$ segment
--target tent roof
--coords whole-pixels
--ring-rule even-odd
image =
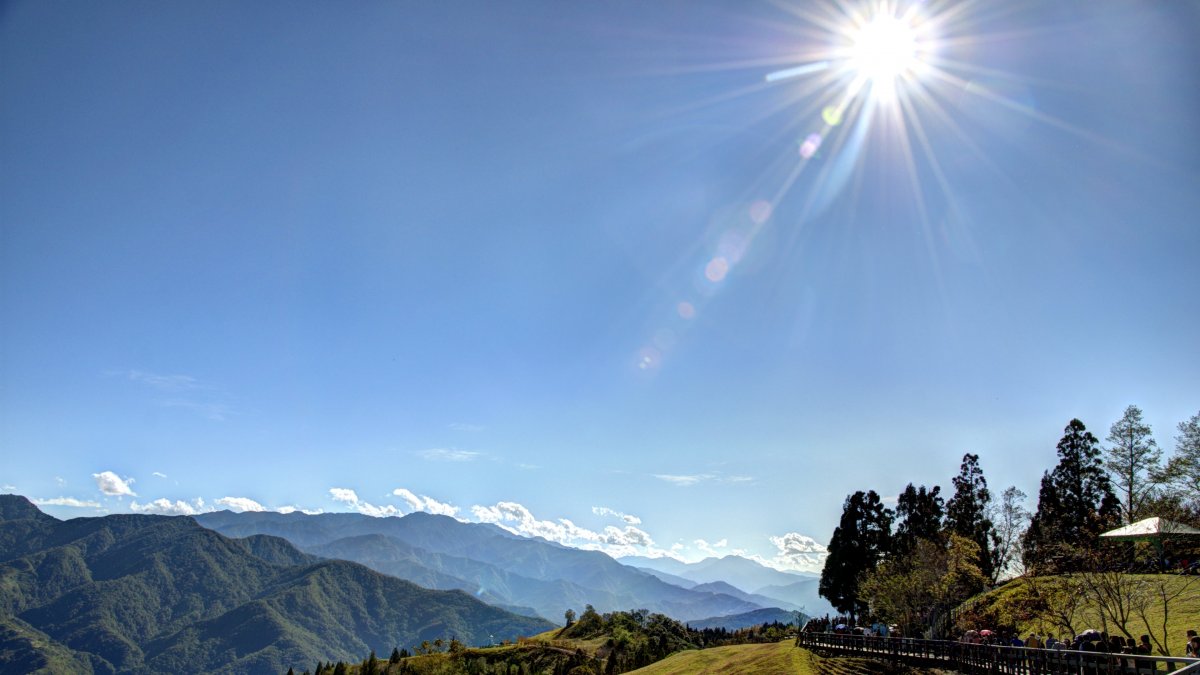
[[[1200,536],[1200,531],[1189,526],[1162,518],[1152,517],[1131,524],[1102,534],[1099,536],[1117,539],[1151,539],[1169,536]]]

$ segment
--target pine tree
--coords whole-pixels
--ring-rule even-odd
[[[1113,424],[1107,439],[1111,444],[1105,454],[1105,467],[1110,473],[1123,498],[1122,513],[1125,523],[1131,523],[1140,518],[1142,509],[1153,488],[1152,479],[1161,472],[1160,462],[1162,454],[1151,434],[1151,427],[1143,422],[1141,409],[1134,405],[1129,405],[1120,420]]]
[[[834,607],[855,617],[859,611],[865,608],[859,598],[858,585],[863,573],[873,570],[890,548],[892,512],[884,507],[878,494],[872,490],[866,493],[857,491],[846,499],[840,521],[832,536],[819,585],[819,594],[830,601]]]
[[[1187,420],[1179,423],[1178,428],[1179,434],[1176,438],[1176,451],[1169,461],[1162,477],[1176,487],[1185,499],[1192,500],[1196,506],[1200,506],[1200,412]]]
[[[897,523],[896,532],[892,539],[891,552],[896,555],[905,555],[913,549],[919,540],[940,542],[944,509],[939,486],[928,489],[924,486],[916,488],[910,483],[898,498],[895,512]]]
[[[975,542],[980,548],[980,569],[994,584],[1000,572],[997,557],[999,539],[993,522],[988,515],[991,503],[991,494],[979,463],[979,455],[967,453],[963,456],[959,474],[953,478],[954,494],[946,503],[946,527],[947,531]]]
[[[402,657],[398,647],[394,647],[393,651],[389,659],[389,664],[395,664],[400,662]]]
[[[1099,534],[1119,522],[1121,506],[1105,473],[1098,441],[1078,419],[1072,419],[1057,446],[1059,462],[1053,471],[1044,474],[1039,492],[1038,508],[1023,541],[1025,565],[1035,572],[1071,571],[1080,567],[1082,558],[1097,550]]]

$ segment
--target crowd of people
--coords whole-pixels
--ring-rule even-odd
[[[1131,637],[1127,638],[1095,630],[1088,630],[1078,635],[1060,640],[1052,635],[1042,636],[1033,632],[1023,640],[1018,635],[983,629],[966,631],[959,641],[970,644],[985,644],[1043,649],[1080,651],[1136,655],[1152,655],[1153,649],[1149,635],[1143,634],[1136,640]],[[1195,630],[1188,630],[1186,635],[1185,656],[1196,658],[1200,658],[1200,638]]]
[[[1153,649],[1149,635],[1144,634],[1138,639],[1122,637],[1095,630],[1087,630],[1075,636],[1067,636],[1060,640],[1056,636],[1031,633],[1024,639],[1012,631],[982,629],[966,631],[958,641],[962,643],[1058,650],[1066,650],[1135,655],[1152,655]],[[898,627],[877,622],[864,626],[857,625],[848,617],[831,617],[827,616],[810,618],[802,630],[809,633],[828,633],[888,637],[902,637]],[[1200,659],[1200,637],[1195,630],[1187,630],[1184,656]]]

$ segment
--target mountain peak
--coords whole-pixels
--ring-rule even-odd
[[[46,520],[53,521],[58,520],[43,512],[26,497],[13,494],[0,495],[0,521],[32,520]]]

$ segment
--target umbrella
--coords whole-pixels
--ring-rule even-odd
[[[843,623],[839,624],[838,624],[833,628],[838,629],[846,629],[847,625]]]
[[[979,631],[979,635],[984,636],[990,636],[992,633],[992,631],[988,629],[984,629],[984,630]]]

